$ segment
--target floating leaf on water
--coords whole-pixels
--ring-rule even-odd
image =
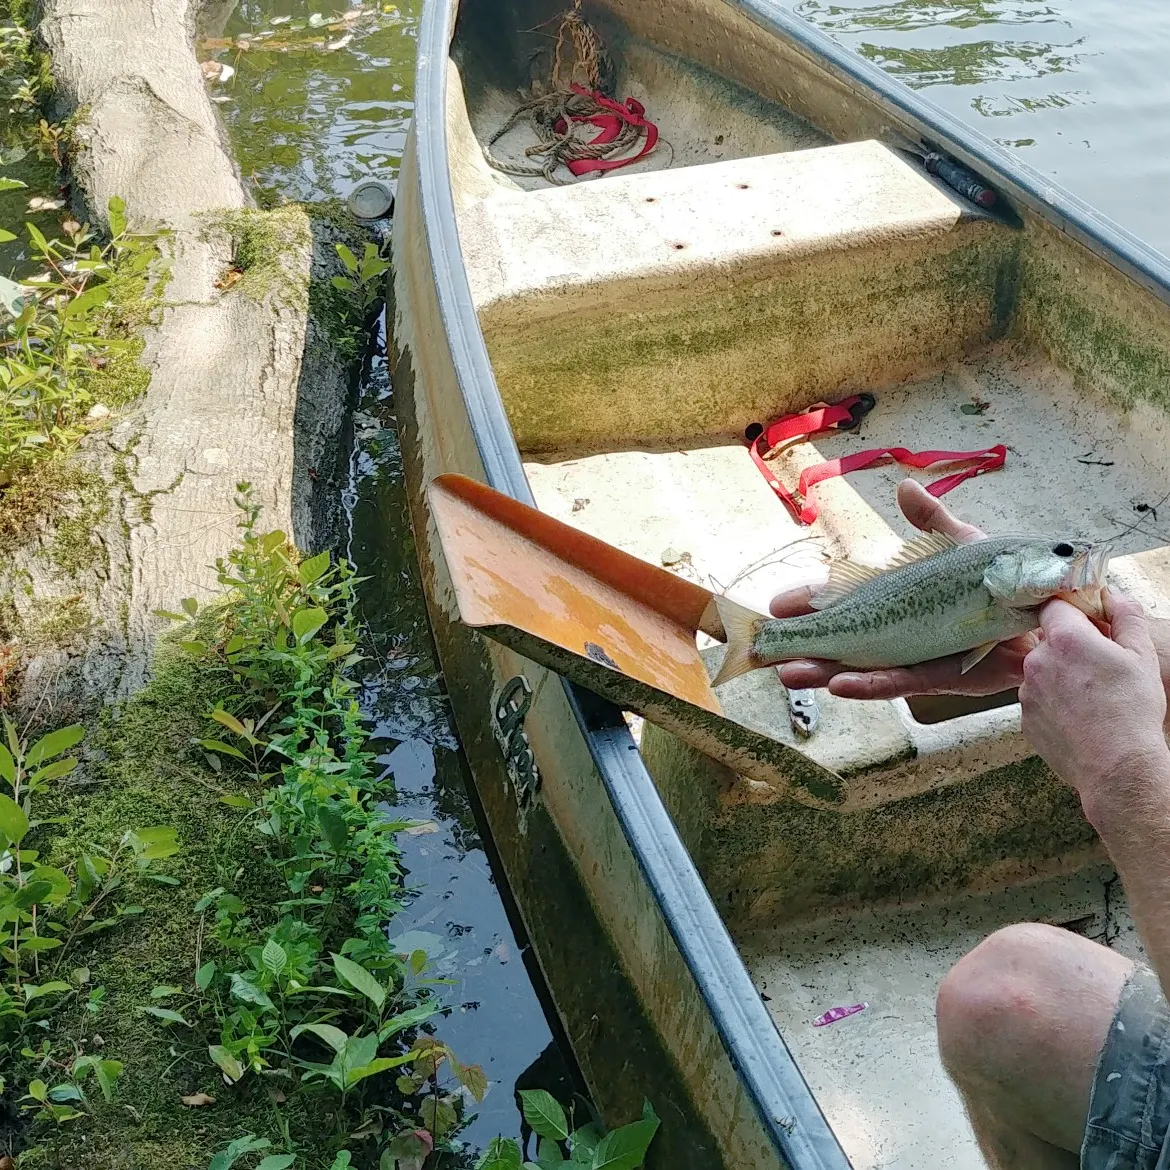
[[[206,60],[201,63],[201,69],[206,79],[225,83],[235,74],[235,68],[228,64],[214,60]]]
[[[403,831],[408,835],[417,836],[438,833],[440,828],[434,821],[418,822]]]
[[[11,316],[18,317],[23,310],[24,304],[23,300],[24,291],[20,284],[0,275],[0,303]]]
[[[433,960],[443,954],[448,948],[444,939],[436,934],[424,931],[412,930],[389,940],[390,944],[398,955],[408,956],[417,950],[421,950]]]
[[[321,13],[317,12],[310,15],[308,19],[308,27],[317,28],[324,26],[329,21]]]

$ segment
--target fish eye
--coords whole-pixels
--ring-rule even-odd
[[[1055,545],[1052,549],[1052,553],[1058,557],[1067,558],[1073,556],[1075,552],[1074,546],[1066,542],[1062,542]]]

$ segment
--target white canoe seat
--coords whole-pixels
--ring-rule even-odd
[[[938,365],[998,333],[1010,308],[1016,233],[978,215],[894,152],[874,140],[600,179],[526,193],[489,179],[477,186],[483,196],[461,210],[461,240],[483,329],[520,448],[531,451],[606,447],[623,441],[660,441],[741,430],[745,424],[833,395],[895,383]]]

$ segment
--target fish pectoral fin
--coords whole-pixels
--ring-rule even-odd
[[[830,563],[828,581],[811,597],[809,603],[813,609],[820,610],[830,607],[840,601],[866,582],[881,575],[885,570],[881,568],[862,564],[852,560],[845,558]]]
[[[715,596],[714,602],[726,635],[727,649],[720,668],[711,685],[716,687],[762,666],[754,647],[755,638],[761,624],[768,619],[724,596]]]
[[[891,558],[886,567],[886,571],[903,567],[946,551],[957,546],[958,542],[953,538],[941,532],[924,533],[903,544],[900,550]]]
[[[967,653],[962,660],[960,673],[965,674],[971,670],[999,645],[999,641],[990,641],[976,647]]]

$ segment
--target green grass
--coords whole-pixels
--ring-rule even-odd
[[[64,861],[90,842],[112,847],[127,827],[172,826],[182,845],[180,853],[151,870],[178,878],[177,888],[139,878],[127,899],[145,907],[142,915],[107,933],[68,964],[90,967],[89,987],[105,986],[108,995],[96,1020],[86,1026],[81,998],[55,1015],[50,1039],[65,1051],[82,1035],[102,1037],[100,1049],[91,1038],[85,1049],[122,1061],[125,1066],[114,1102],[106,1104],[94,1093],[92,1118],[66,1124],[57,1139],[43,1127],[36,1132],[36,1143],[20,1155],[21,1170],[106,1167],[205,1168],[218,1145],[249,1131],[271,1140],[275,1151],[284,1149],[280,1123],[287,1123],[305,1166],[328,1165],[331,1123],[322,1115],[307,1113],[302,1099],[295,1115],[285,1117],[270,1095],[280,1084],[247,1077],[237,1086],[227,1087],[207,1058],[207,1044],[219,1042],[216,1035],[165,1024],[138,1013],[157,985],[191,986],[200,940],[199,921],[191,907],[205,890],[228,883],[252,905],[269,904],[284,893],[271,882],[272,869],[259,864],[255,835],[242,823],[239,811],[218,802],[223,791],[247,791],[247,783],[211,774],[192,753],[190,738],[206,732],[205,714],[225,681],[166,640],[159,644],[153,681],[127,703],[108,709],[90,744],[90,758],[74,784],[48,797],[48,815],[63,819],[52,832],[50,859]],[[191,1108],[179,1098],[202,1092],[217,1098],[214,1105]]]

